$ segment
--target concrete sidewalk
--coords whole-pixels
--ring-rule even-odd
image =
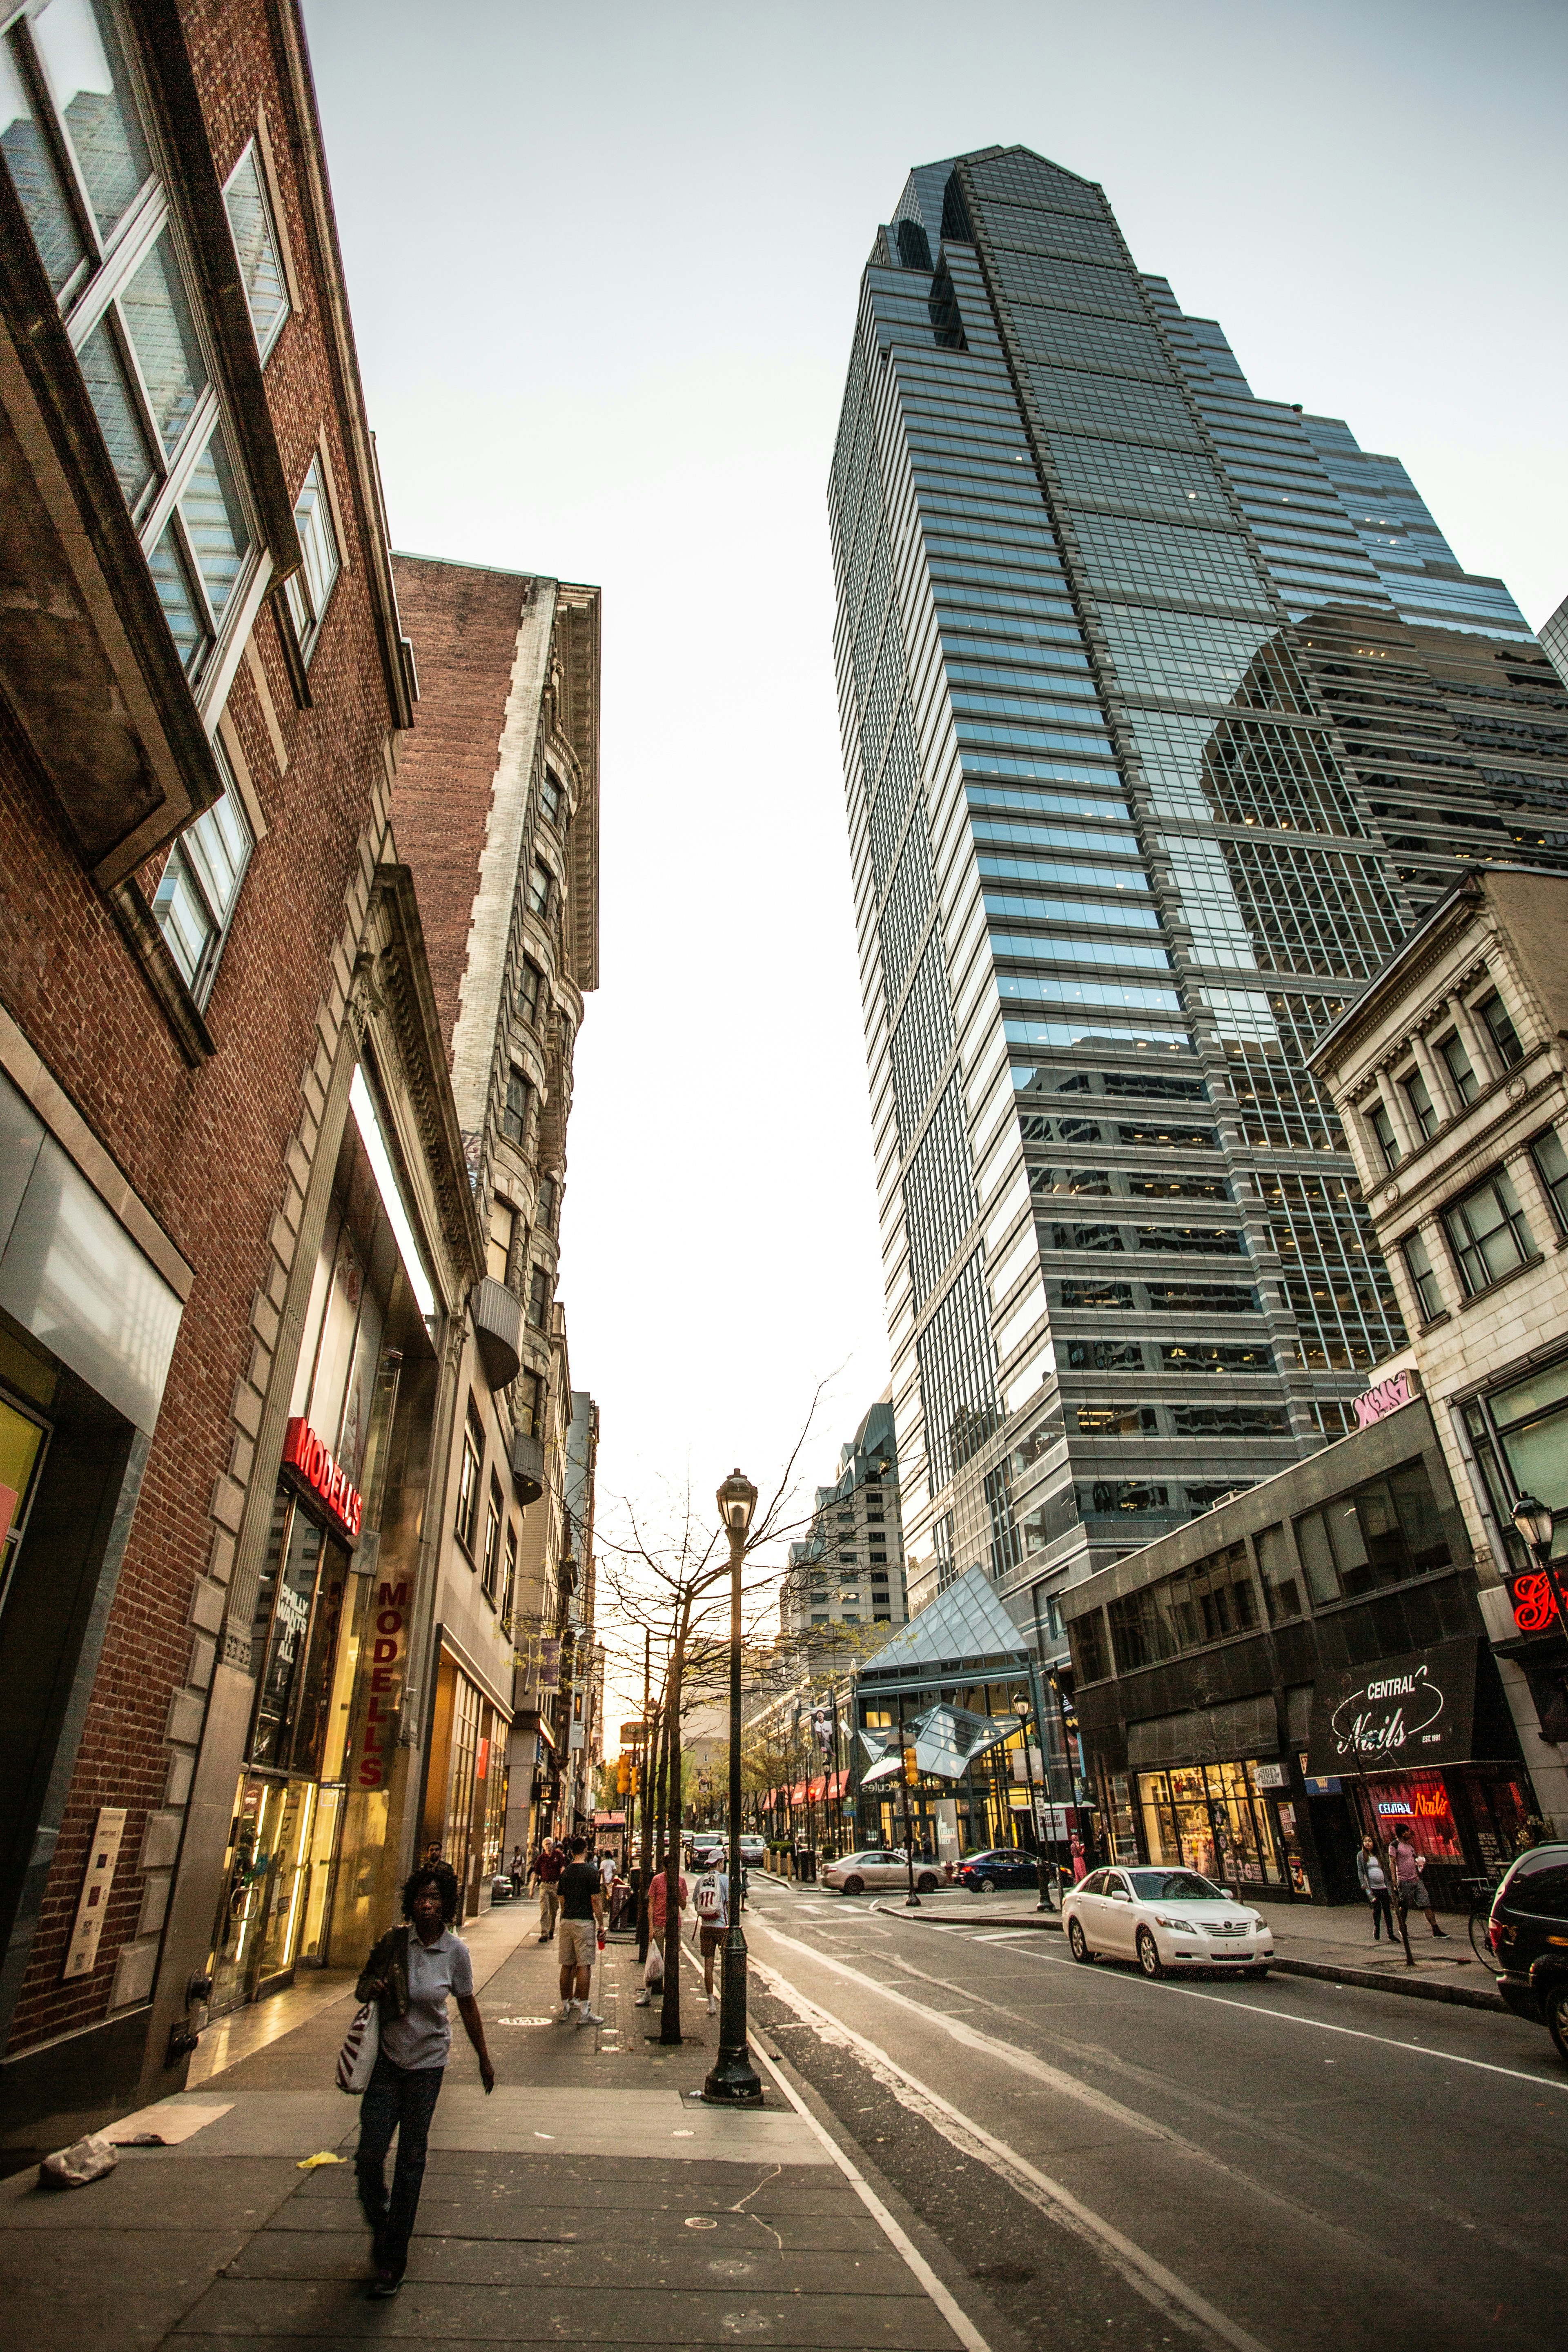
[[[555,1951],[537,1946],[531,1906],[477,1921],[468,1934],[499,2087],[487,2100],[460,2027],[434,2124],[417,2228],[403,2291],[392,2304],[368,2303],[369,2248],[348,2160],[300,2168],[314,2154],[353,2159],[357,2107],[332,2086],[331,2065],[353,2010],[352,1987],[310,1986],[294,2021],[273,2001],[237,2020],[222,2053],[247,2029],[253,2046],[136,2122],[189,2135],[163,2149],[124,2149],[114,2173],[76,2192],[43,2192],[29,2173],[0,2185],[0,2266],[15,2342],[201,2351],[308,2340],[330,2352],[373,2336],[439,2338],[443,2346],[574,2343],[639,2348],[750,2341],[848,2352],[947,2352],[973,2342],[947,2288],[862,2183],[835,2135],[768,2075],[763,2110],[734,2115],[692,2104],[718,2040],[694,1971],[682,1983],[686,2041],[670,2050],[658,2045],[658,2010],[636,2008],[636,1951],[612,1946],[594,1980],[604,2028],[556,2024]]]
[[[1373,1941],[1369,1907],[1287,1903],[1260,1898],[1248,1892],[1242,1899],[1267,1919],[1274,1934],[1276,1969],[1417,1997],[1504,2011],[1487,1969],[1475,1958],[1468,1937],[1467,1915],[1443,1914],[1438,1918],[1447,1937],[1434,1939],[1429,1927],[1413,1911],[1408,1920],[1413,1967],[1407,1966],[1397,1931],[1392,1940]],[[1034,1891],[982,1895],[952,1886],[921,1899],[917,1917],[939,1925],[1029,1927],[1058,1934],[1063,1931],[1060,1912],[1040,1913]],[[906,1905],[896,1894],[879,1897],[873,1907],[889,1916],[905,1912]]]

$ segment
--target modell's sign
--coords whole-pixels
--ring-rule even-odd
[[[402,1683],[407,1655],[410,1589],[407,1579],[383,1579],[376,1586],[374,1612],[362,1660],[358,1703],[353,1726],[353,1785],[368,1791],[385,1787],[390,1780],[402,1701]]]
[[[1353,1401],[1358,1427],[1364,1429],[1413,1402],[1421,1392],[1420,1374],[1414,1367],[1395,1372]]]
[[[1548,1631],[1558,1612],[1551,1580],[1542,1571],[1531,1571],[1508,1579],[1508,1591],[1515,1623],[1521,1633],[1535,1633]]]
[[[1476,1644],[1458,1640],[1415,1655],[1391,1658],[1326,1679],[1314,1688],[1308,1769],[1316,1778],[1465,1761],[1468,1759],[1474,1705]]]
[[[302,1417],[294,1417],[287,1424],[281,1467],[291,1472],[320,1501],[351,1539],[358,1539],[363,1514],[363,1498],[340,1464]]]

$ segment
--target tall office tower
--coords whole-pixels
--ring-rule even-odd
[[[905,1568],[891,1402],[885,1396],[869,1408],[852,1439],[841,1449],[837,1483],[816,1488],[810,1535],[789,1548],[789,1565],[780,1591],[780,1634],[808,1640],[815,1631],[829,1640],[832,1627],[904,1623],[906,1613]]]
[[[1056,1590],[1342,1433],[1368,1370],[1405,1338],[1336,1120],[1303,1066],[1306,1051],[1468,856],[1565,861],[1552,763],[1568,701],[1501,583],[1465,576],[1399,466],[1360,451],[1344,425],[1253,398],[1217,327],[1182,316],[1165,282],[1139,275],[1100,190],[1024,149],[994,149],[915,170],[867,267],[829,494],[838,604],[837,643],[911,1606],[983,1561],[1021,1622],[1053,1641]]]

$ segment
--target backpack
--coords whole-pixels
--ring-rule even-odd
[[[695,1896],[695,1908],[698,1919],[712,1924],[721,1917],[724,1906],[717,1873],[710,1872],[700,1881]]]

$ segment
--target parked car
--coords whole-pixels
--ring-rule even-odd
[[[743,1864],[748,1869],[764,1867],[766,1859],[767,1846],[765,1839],[760,1834],[743,1832],[740,1840],[740,1851]]]
[[[1568,2063],[1568,1843],[1553,1843],[1531,1849],[1515,1858],[1497,1890],[1489,1915],[1489,1934],[1494,1953],[1503,1965],[1496,1988],[1514,2014],[1547,2027],[1560,2056]]]
[[[1073,1958],[1085,1963],[1101,1956],[1136,1960],[1147,1978],[1158,1979],[1171,1967],[1221,1967],[1258,1979],[1267,1976],[1273,1955],[1271,1930],[1261,1917],[1195,1872],[1170,1867],[1125,1866],[1096,1870],[1064,1893],[1062,1910]]]
[[[833,1861],[821,1873],[821,1883],[847,1895],[858,1895],[868,1888],[908,1887],[910,1868],[903,1850],[865,1849]],[[941,1884],[939,1874],[930,1864],[916,1864],[914,1876],[917,1892],[934,1892]]]
[[[1036,1889],[1038,1885],[1037,1856],[1020,1848],[997,1848],[974,1853],[962,1858],[957,1872],[959,1882],[966,1887],[983,1893],[1011,1887]],[[1052,1874],[1047,1864],[1047,1886]]]

